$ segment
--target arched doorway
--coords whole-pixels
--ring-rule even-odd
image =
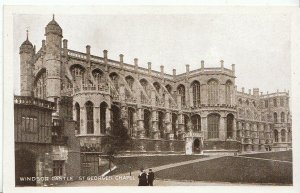
[[[201,143],[199,139],[197,138],[196,138],[193,143],[193,153],[201,153]]]
[[[25,177],[36,177],[36,156],[31,152],[27,150],[21,149],[23,150],[17,150],[15,153],[15,185],[18,186],[36,186],[36,182],[34,181],[24,181],[20,180],[20,178]]]

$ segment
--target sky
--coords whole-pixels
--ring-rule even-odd
[[[177,74],[185,72],[185,65],[189,63],[191,71],[200,67],[200,61],[205,60],[205,67],[220,67],[220,60],[224,60],[224,67],[231,69],[231,64],[236,64],[236,84],[239,90],[244,86],[246,91],[253,88],[259,88],[263,93],[277,91],[290,90],[291,67],[290,62],[290,16],[282,13],[272,14],[248,14],[182,14],[156,15],[152,14],[130,15],[66,15],[56,14],[55,19],[63,29],[63,37],[68,40],[69,49],[84,52],[86,45],[91,45],[91,54],[103,57],[103,50],[108,50],[108,57],[115,60],[119,60],[119,54],[124,54],[124,62],[133,64],[133,58],[139,58],[139,66],[147,68],[147,62],[152,62],[152,69],[159,71],[160,65],[164,65],[165,72],[171,74],[173,68],[177,68]],[[23,15],[15,14],[14,19],[14,60],[15,75],[14,90],[15,94],[20,94],[19,47],[26,38],[26,30],[29,29],[29,39],[39,50],[44,35],[45,26],[52,19],[52,15]]]

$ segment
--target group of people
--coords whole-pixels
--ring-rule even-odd
[[[139,182],[138,186],[153,186],[154,177],[154,173],[151,168],[150,170],[149,168],[148,174],[144,169],[140,169],[141,172],[138,177],[139,178]]]

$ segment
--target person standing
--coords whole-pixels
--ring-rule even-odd
[[[151,168],[150,170],[149,168],[148,177],[148,184],[149,186],[153,186],[154,177],[154,173]]]
[[[138,177],[139,179],[138,187],[139,186],[148,186],[147,180],[147,176],[146,172],[142,169],[140,169],[141,172]]]

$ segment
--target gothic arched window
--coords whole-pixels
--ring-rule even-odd
[[[101,134],[105,134],[106,132],[106,111],[108,110],[108,106],[107,103],[103,102],[100,105],[100,130]]]
[[[213,79],[208,82],[208,103],[211,104],[217,104],[219,101],[219,88],[218,81]]]
[[[84,84],[85,82],[84,76],[85,72],[85,70],[81,65],[77,64],[76,64],[72,66],[71,66],[70,70],[74,81],[76,85],[77,83],[77,85],[80,84]]]
[[[233,137],[233,130],[234,116],[232,114],[228,114],[227,117],[227,138],[232,139]]]
[[[219,138],[219,129],[220,115],[218,114],[209,114],[207,118],[208,124],[208,139]]]
[[[134,117],[135,109],[129,107],[128,110],[128,128],[130,132],[130,135],[132,135],[132,133],[134,126]]]
[[[284,123],[285,121],[285,113],[283,112],[281,112],[281,122]]]
[[[152,90],[148,89],[148,81],[146,79],[142,79],[141,78],[140,83],[144,90],[147,94],[149,96],[152,94],[150,93],[151,91]]]
[[[99,84],[98,85],[104,82],[103,73],[101,70],[97,69],[96,69],[92,71],[92,75],[93,75],[95,82],[95,84]]]
[[[113,72],[114,73],[112,73],[109,75],[112,82],[113,82],[114,86],[116,89],[117,90],[119,90],[119,78],[118,74],[117,74]]]
[[[125,79],[127,83],[131,90],[133,90],[134,78],[131,76],[127,76]]]
[[[281,131],[281,142],[286,142],[286,132],[283,128]]]
[[[89,101],[85,104],[86,110],[86,116],[87,124],[86,122],[87,126],[87,134],[92,134],[94,133],[94,129],[93,114],[93,103]]]
[[[169,93],[172,94],[172,89],[171,84],[170,86],[169,84],[165,86]]]
[[[193,100],[193,106],[196,107],[200,106],[201,102],[200,95],[200,83],[198,81],[194,81],[192,84]]]
[[[278,136],[278,131],[276,130],[274,130],[274,138],[275,142],[278,142],[279,141]]]
[[[193,115],[191,118],[193,130],[195,132],[200,132],[201,130],[201,118],[200,116],[196,114],[197,115]]]
[[[187,105],[186,104],[185,100],[186,102],[185,97],[185,86],[181,84],[181,85],[178,86],[177,91],[178,93],[181,97],[181,105],[183,106]]]
[[[273,115],[274,119],[274,122],[277,123],[278,121],[277,117],[277,113],[275,111]]]
[[[35,97],[43,99],[46,99],[46,70],[44,69],[42,70],[41,70],[39,74],[38,74],[34,83],[34,89],[35,87],[34,95]]]

